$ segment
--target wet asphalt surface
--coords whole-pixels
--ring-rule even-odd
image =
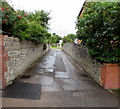
[[[10,86],[3,92],[3,97],[2,101],[3,107],[118,107],[118,100],[115,96],[101,88],[101,87],[87,76],[85,75],[85,71],[79,66],[81,65],[75,65],[75,62],[68,56],[62,51],[58,49],[51,49],[43,58],[39,60],[33,68],[25,73],[25,74],[30,75],[26,78],[20,78],[18,79]]]

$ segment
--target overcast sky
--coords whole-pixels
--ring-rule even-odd
[[[75,26],[75,22],[78,15],[80,11],[85,0],[6,0],[11,2],[8,3],[13,6],[14,6],[14,8],[20,9],[24,9],[26,11],[43,10],[48,11],[46,12],[51,12],[50,14],[50,18],[51,16],[52,18],[50,22],[51,33],[56,33],[58,35],[62,36],[62,37],[68,34],[72,33],[76,33]]]

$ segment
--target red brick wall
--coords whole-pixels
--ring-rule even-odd
[[[6,61],[5,63],[6,57],[7,56],[4,49],[4,43],[5,45],[4,40],[4,35],[0,35],[0,76],[1,84],[1,88],[5,88],[6,86],[6,81],[4,77],[4,75],[7,69],[6,66]]]
[[[119,86],[120,82],[119,84],[120,80],[119,82],[120,74],[120,66],[117,64],[104,64],[101,68],[101,85],[106,89],[116,89],[120,88],[120,84]]]

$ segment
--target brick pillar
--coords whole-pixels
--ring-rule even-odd
[[[6,67],[5,56],[5,52],[4,43],[5,45],[4,39],[4,35],[0,35],[0,88],[3,89],[6,87],[6,82],[5,75],[4,75],[7,69]]]

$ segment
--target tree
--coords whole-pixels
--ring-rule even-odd
[[[63,43],[70,42],[72,42],[78,37],[74,34],[69,34],[63,38]]]
[[[36,11],[33,13],[34,12],[29,13],[29,18],[28,19],[32,21],[37,21],[37,23],[41,25],[43,27],[47,29],[49,29],[48,24],[49,26],[49,22],[48,22],[51,18],[49,16],[50,13],[46,12],[42,10],[40,11]]]
[[[69,34],[66,36],[70,38],[74,41],[77,37],[75,34]]]
[[[59,43],[60,42],[58,41],[63,39],[59,36],[55,34],[53,35],[52,35],[50,39],[50,43],[53,44]]]

